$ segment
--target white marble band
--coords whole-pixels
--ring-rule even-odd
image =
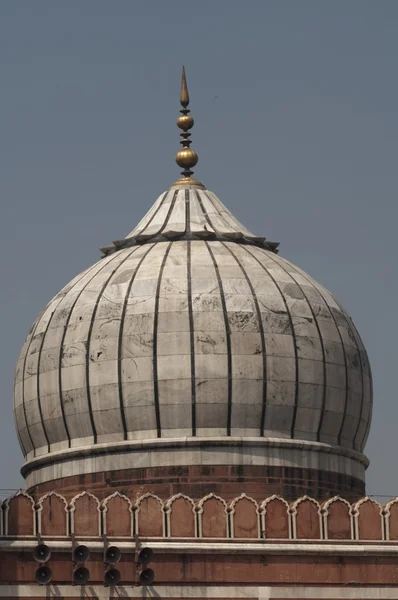
[[[340,447],[317,442],[297,440],[269,438],[213,437],[214,438],[186,437],[119,442],[94,445],[66,450],[36,458],[26,463],[21,470],[28,488],[38,484],[67,477],[98,472],[137,468],[202,465],[248,465],[270,467],[292,467],[333,472],[363,480],[368,463],[367,458],[361,453]]]

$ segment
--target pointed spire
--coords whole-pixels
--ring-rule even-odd
[[[186,77],[185,68],[183,65],[182,70],[181,90],[180,95],[180,102],[184,109],[188,107],[189,101],[189,95],[188,91]]]
[[[185,68],[183,65],[182,72],[180,98],[180,103],[183,108],[179,111],[183,114],[177,120],[177,126],[182,130],[180,143],[183,147],[177,153],[175,158],[177,165],[184,169],[181,173],[182,178],[175,182],[172,186],[179,186],[183,185],[200,187],[204,187],[199,181],[191,177],[193,173],[192,169],[197,163],[199,159],[197,153],[190,148],[191,140],[190,141],[191,134],[189,131],[194,126],[194,119],[189,115],[190,111],[188,108],[189,102],[189,95],[186,78]]]

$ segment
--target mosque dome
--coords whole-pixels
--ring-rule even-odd
[[[102,248],[103,258],[76,277],[51,300],[32,326],[18,360],[15,379],[14,411],[18,435],[26,461],[22,470],[31,485],[69,475],[135,467],[190,464],[238,464],[310,466],[362,478],[368,462],[362,453],[370,427],[372,400],[371,373],[366,351],[351,319],[329,291],[278,253],[278,244],[250,233],[228,210],[217,196],[194,179],[185,155],[183,177],[159,197],[143,219],[127,237]],[[194,122],[188,118],[182,146],[189,149],[188,129]],[[183,115],[189,112],[183,102]]]

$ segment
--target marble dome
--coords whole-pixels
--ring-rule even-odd
[[[253,468],[274,467],[282,475],[285,468],[308,469],[321,482],[325,472],[362,491],[367,459],[362,453],[370,427],[372,402],[371,373],[366,351],[350,318],[327,289],[278,254],[278,244],[250,233],[229,211],[217,197],[191,176],[198,157],[189,140],[193,121],[188,112],[189,97],[183,69],[180,103],[182,116],[177,120],[183,147],[175,156],[184,176],[163,193],[129,236],[102,248],[103,258],[70,282],[48,304],[32,326],[18,360],[15,378],[14,411],[19,440],[26,460],[22,470],[29,486],[72,476],[129,469],[223,465]]]
[[[214,194],[197,186],[177,185],[162,194],[136,228],[126,238],[102,249],[104,257],[79,275],[54,297],[32,326],[16,365],[14,410],[20,444],[27,459],[26,471],[46,458],[56,462],[94,448],[117,452],[132,441],[142,452],[151,441],[166,441],[162,451],[190,439],[214,447],[224,438],[248,440],[261,456],[262,444],[283,446],[288,440],[326,448],[338,447],[358,453],[362,452],[370,427],[372,398],[371,374],[366,352],[353,322],[328,290],[276,252],[279,245],[253,235],[237,221]]]

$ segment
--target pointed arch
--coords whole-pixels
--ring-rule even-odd
[[[165,523],[164,506],[162,500],[153,493],[149,492],[138,498],[136,502],[134,514],[135,516],[135,531],[138,535],[146,537],[165,537]]]
[[[99,500],[94,494],[86,491],[82,491],[73,498],[70,503],[69,509],[71,517],[71,533],[83,536],[100,536],[102,531],[101,514],[101,508]]]
[[[33,498],[28,493],[23,490],[19,490],[6,499],[3,504],[4,516],[4,534],[10,536],[35,536],[37,532],[36,526],[35,503]]]
[[[261,522],[261,537],[271,539],[290,539],[292,536],[292,519],[289,510],[289,504],[285,499],[278,495],[274,494],[263,501],[260,506]]]
[[[197,503],[197,509],[199,529],[199,537],[204,537],[225,538],[229,537],[228,509],[225,500],[211,492]]]
[[[385,539],[390,541],[394,541],[398,540],[398,499],[397,497],[390,500],[385,506],[383,512],[384,516],[385,528]]]
[[[166,503],[164,511],[165,513],[167,529],[167,535],[170,537],[197,537],[197,518],[194,501],[188,496],[181,493],[178,493],[170,498]]]
[[[236,538],[260,538],[260,515],[258,503],[252,498],[243,493],[237,498],[233,499],[229,506],[230,525],[231,537]]]
[[[103,500],[101,508],[102,509],[104,533],[110,537],[132,537],[134,534],[133,505],[130,499],[125,495],[117,491],[116,491]]]
[[[370,497],[366,496],[354,504],[352,511],[354,519],[355,529],[355,535],[356,539],[367,540],[381,540],[385,539],[384,525],[383,508],[377,501]]]
[[[294,539],[322,539],[322,517],[320,504],[313,498],[307,495],[304,495],[295,501],[291,506],[290,511],[292,518],[292,531]]]
[[[49,535],[64,536],[68,536],[69,531],[68,520],[68,505],[65,497],[54,491],[51,491],[41,496],[37,504],[37,521],[38,533],[44,536]]]
[[[352,513],[352,506],[347,500],[337,495],[336,495],[325,502],[322,506],[321,511],[323,523],[324,537],[325,539],[336,540],[349,540],[354,539],[354,523]]]

